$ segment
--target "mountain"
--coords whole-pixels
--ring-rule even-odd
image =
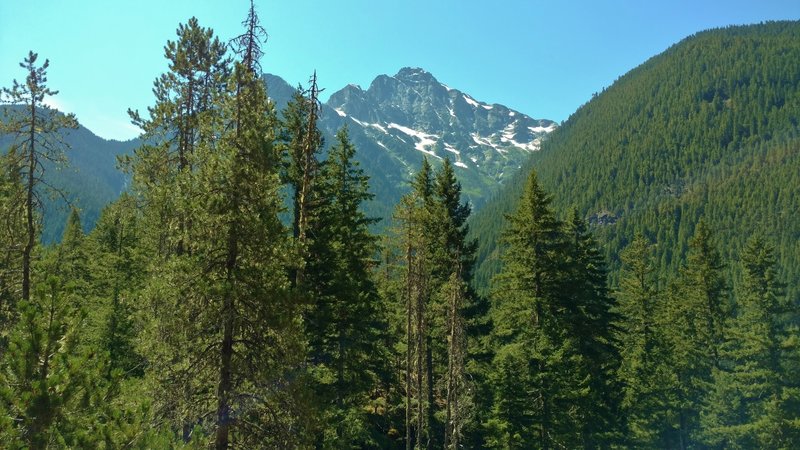
[[[639,230],[655,242],[662,273],[672,273],[685,259],[687,241],[701,217],[715,232],[724,257],[736,262],[746,239],[760,232],[776,246],[778,259],[790,295],[797,299],[800,282],[800,222],[795,215],[800,209],[800,22],[778,22],[705,31],[686,39],[634,69],[576,111],[543,145],[519,174],[473,219],[472,227],[481,244],[478,282],[484,289],[499,268],[497,241],[504,214],[515,210],[523,180],[534,167],[544,188],[553,194],[554,206],[564,212],[572,205],[590,222],[605,246],[612,269],[617,267],[619,252]]]
[[[539,149],[544,138],[557,127],[552,120],[536,119],[498,104],[490,105],[476,100],[469,95],[443,84],[427,71],[417,68],[403,68],[395,76],[379,75],[366,90],[356,85],[349,85],[331,95],[322,106],[319,126],[329,143],[338,129],[346,124],[358,152],[357,158],[371,179],[371,187],[377,198],[369,206],[371,213],[388,219],[394,206],[405,191],[409,175],[418,169],[424,155],[436,164],[448,156],[454,164],[465,195],[476,208],[481,206],[496,189],[510,177],[533,152]],[[281,110],[294,91],[285,81],[274,75],[265,75],[270,95]]]
[[[49,164],[45,166],[48,183],[64,191],[71,203],[81,211],[82,225],[86,231],[92,229],[102,210],[107,204],[115,200],[128,184],[128,177],[116,168],[116,155],[129,154],[140,144],[138,139],[126,141],[106,140],[96,135],[82,125],[78,129],[61,131],[63,139],[68,148],[65,152],[70,167],[55,171]],[[42,240],[47,243],[60,240],[69,212],[62,199],[45,197]],[[11,136],[0,134],[0,150],[5,152],[12,142]],[[0,118],[12,113],[17,107],[10,106],[0,106]]]
[[[553,121],[536,119],[498,104],[489,105],[439,82],[429,73],[421,69],[403,68],[395,76],[379,75],[366,91],[352,84],[334,93],[321,107],[319,126],[328,143],[334,142],[334,134],[346,124],[357,150],[357,159],[370,177],[370,187],[376,198],[366,206],[370,215],[384,219],[379,227],[386,225],[395,205],[406,191],[409,176],[418,169],[425,155],[435,164],[447,156],[453,161],[467,197],[477,209],[497,187],[511,177],[534,150],[538,150],[544,137],[557,127]],[[64,139],[71,149],[66,153],[72,167],[62,171],[49,171],[48,175],[56,185],[65,189],[82,213],[83,225],[88,230],[92,228],[103,207],[117,197],[127,184],[128,177],[116,169],[116,156],[132,152],[140,143],[139,139],[123,142],[102,139],[83,126],[76,130],[65,130]],[[67,215],[67,209],[54,199],[46,205],[43,235],[44,242],[59,240]],[[266,74],[264,78],[270,96],[279,111],[283,110],[296,89],[278,76]],[[7,135],[0,138],[0,149],[6,149],[11,141]]]

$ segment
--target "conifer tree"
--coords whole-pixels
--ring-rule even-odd
[[[224,92],[213,106],[218,119],[204,123],[200,134],[216,138],[197,144],[189,161],[193,171],[183,174],[188,189],[174,194],[191,211],[192,226],[184,228],[188,252],[176,253],[153,268],[145,293],[152,320],[147,326],[143,351],[148,358],[157,388],[157,414],[187,440],[221,449],[236,447],[294,447],[309,438],[301,425],[310,416],[297,405],[303,397],[301,364],[304,358],[298,307],[290,298],[286,276],[290,253],[284,229],[277,216],[282,207],[278,172],[277,117],[260,76],[259,61],[264,33],[252,4],[244,23],[245,33],[233,41],[238,58]],[[164,205],[154,204],[145,195],[145,202],[160,210]]]
[[[85,295],[92,283],[84,232],[81,224],[80,215],[76,208],[72,208],[63,232],[61,241],[55,250],[52,273],[73,285],[72,289]]]
[[[41,66],[37,66],[38,54],[31,51],[20,65],[27,73],[24,84],[14,80],[11,88],[3,88],[4,101],[21,107],[13,110],[11,117],[7,117],[0,130],[14,136],[13,151],[9,152],[8,157],[16,157],[15,161],[9,161],[9,167],[19,168],[23,189],[13,193],[22,195],[10,201],[22,205],[21,210],[24,216],[25,235],[21,258],[21,298],[26,301],[30,300],[33,254],[38,238],[41,209],[43,204],[40,197],[43,187],[55,194],[64,196],[63,192],[49,183],[44,177],[45,164],[67,165],[64,149],[68,147],[64,142],[61,133],[64,129],[77,128],[77,122],[73,114],[64,115],[53,110],[44,103],[45,99],[59,93],[47,86],[48,59]]]
[[[395,219],[399,222],[400,236],[405,271],[404,276],[405,330],[405,356],[404,379],[406,448],[424,448],[431,428],[426,425],[426,401],[424,381],[429,367],[425,358],[427,329],[426,314],[430,293],[432,256],[429,230],[431,225],[431,211],[433,207],[433,180],[432,170],[427,158],[423,158],[421,169],[415,176],[412,182],[412,191],[401,199],[395,214]]]
[[[301,265],[296,272],[294,282],[297,286],[302,284],[305,273],[305,264],[308,260],[307,249],[310,245],[313,233],[310,229],[310,223],[315,210],[316,185],[319,169],[319,163],[316,156],[323,144],[322,136],[317,127],[319,104],[318,96],[320,91],[317,85],[316,71],[310,79],[310,86],[308,92],[308,98],[303,100],[306,104],[305,108],[307,115],[305,124],[306,128],[303,132],[299,151],[295,149],[291,152],[293,172],[297,177],[294,181],[294,215],[295,221],[293,225],[296,235],[297,244],[301,253]]]
[[[466,324],[464,310],[475,296],[469,287],[471,280],[477,242],[467,238],[470,229],[466,223],[471,211],[469,204],[461,202],[461,186],[457,179],[451,161],[446,157],[434,178],[434,206],[431,232],[436,240],[432,252],[435,257],[433,276],[437,285],[434,311],[442,311],[445,321],[437,324],[440,331],[433,339],[447,344],[438,351],[443,354],[432,360],[443,360],[441,364],[444,371],[432,370],[444,383],[443,394],[445,406],[444,417],[444,437],[433,440],[432,445],[457,448],[466,417],[467,407],[466,365],[467,349]],[[433,317],[431,323],[439,322]]]
[[[0,155],[0,337],[0,355],[5,347],[8,328],[12,327],[16,314],[16,304],[20,296],[21,289],[22,253],[25,229],[24,225],[23,202],[19,201],[23,196],[23,185],[21,179],[21,173],[15,147],[11,147],[6,154]]]
[[[600,252],[598,244],[588,230],[586,223],[573,207],[565,227],[567,264],[568,274],[564,288],[567,296],[567,313],[569,317],[571,332],[577,339],[578,350],[582,358],[580,374],[588,379],[587,390],[578,403],[581,410],[583,447],[588,448],[604,447],[619,440],[622,429],[620,405],[621,401],[620,387],[616,377],[620,362],[620,358],[615,326],[619,319],[614,310],[617,304],[610,295],[607,285],[607,275],[605,262]]]
[[[656,267],[653,261],[652,247],[644,235],[638,234],[622,254],[622,265],[618,290],[616,294],[619,318],[618,337],[621,359],[618,375],[622,388],[622,407],[627,422],[628,438],[632,445],[648,447],[668,447],[676,445],[675,435],[672,431],[674,426],[674,395],[671,389],[673,385],[670,371],[666,364],[668,352],[659,329],[661,309]]]
[[[155,105],[148,108],[148,117],[144,117],[137,111],[128,110],[133,124],[144,130],[144,145],[137,149],[134,158],[125,158],[128,167],[135,167],[134,174],[139,192],[148,191],[147,200],[162,205],[160,209],[151,208],[151,226],[162,229],[153,245],[162,257],[172,252],[183,253],[192,243],[185,242],[187,229],[191,224],[191,211],[183,211],[187,207],[176,200],[176,193],[181,193],[178,198],[191,196],[190,192],[185,192],[191,185],[186,179],[193,168],[193,155],[196,148],[214,139],[210,122],[219,121],[218,110],[215,106],[221,95],[230,72],[230,61],[226,56],[227,46],[215,36],[210,28],[201,27],[196,18],[192,17],[187,24],[180,24],[177,30],[177,40],[167,42],[163,52],[169,63],[169,70],[154,81]]]
[[[93,293],[98,299],[98,308],[103,310],[103,314],[99,321],[100,325],[98,346],[109,354],[109,362],[106,376],[110,378],[115,370],[121,371],[124,377],[142,376],[144,371],[142,358],[135,349],[135,344],[138,327],[133,318],[137,314],[142,312],[134,302],[135,297],[141,290],[147,276],[147,259],[142,253],[141,240],[140,213],[134,197],[125,192],[116,202],[106,207],[89,238],[95,256],[92,271],[95,275],[93,279]]]
[[[797,375],[798,347],[795,327],[789,327],[789,317],[797,315],[797,307],[784,297],[784,285],[779,281],[773,246],[756,234],[748,242],[741,255],[743,278],[737,297],[736,314],[726,332],[720,355],[720,367],[713,370],[714,389],[702,418],[705,442],[717,448],[791,448],[798,444],[798,420],[800,416],[797,398]]]
[[[561,294],[565,273],[564,253],[566,249],[561,226],[550,207],[551,199],[540,186],[535,172],[530,173],[518,210],[508,217],[508,227],[504,234],[505,252],[503,256],[505,264],[493,290],[492,316],[495,326],[494,334],[498,350],[491,377],[495,392],[492,416],[487,425],[489,432],[486,444],[493,448],[551,448],[559,446],[573,447],[580,443],[580,419],[569,406],[587,389],[578,369],[580,358],[577,339],[570,332],[566,300]],[[516,393],[507,388],[514,382],[519,386]],[[509,410],[521,404],[521,409]]]
[[[724,265],[712,241],[711,231],[701,219],[689,244],[688,261],[673,285],[668,302],[665,306],[663,330],[664,340],[669,349],[670,367],[674,374],[673,392],[676,397],[678,444],[681,448],[697,446],[700,413],[712,383],[711,377],[712,369],[719,366],[719,355],[724,333],[723,327],[728,313],[728,304]]]
[[[377,221],[366,216],[360,209],[363,202],[373,198],[368,191],[368,178],[355,160],[355,147],[351,145],[346,126],[337,133],[335,142],[317,180],[317,188],[320,192],[315,214],[309,218],[309,229],[314,230],[315,237],[310,243],[309,253],[311,257],[305,271],[305,285],[311,289],[313,298],[308,317],[310,355],[316,367],[322,403],[333,406],[326,413],[327,429],[323,434],[324,446],[336,447],[374,444],[374,430],[370,428],[365,412],[377,383],[386,356],[381,345],[385,327],[385,320],[371,272],[376,251],[376,239],[369,231],[369,226]]]
[[[88,444],[99,437],[93,433],[103,428],[102,402],[111,400],[103,395],[104,386],[95,377],[105,362],[102,355],[82,348],[80,344],[82,328],[86,315],[77,305],[76,299],[69,297],[61,288],[63,281],[52,276],[44,282],[37,283],[35,293],[29,302],[23,300],[20,304],[20,319],[12,331],[8,351],[0,362],[0,413],[0,440],[10,447],[40,449]]]

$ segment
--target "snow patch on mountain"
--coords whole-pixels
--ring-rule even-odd
[[[394,123],[389,123],[388,128],[393,128],[398,130],[409,136],[419,141],[415,143],[415,149],[424,153],[428,154],[442,160],[441,156],[436,155],[433,151],[427,149],[427,147],[434,145],[440,137],[430,134],[419,131]]]
[[[553,132],[556,128],[556,124],[551,124],[550,126],[546,127],[539,126],[537,127],[528,127],[529,130],[534,133],[549,133]]]
[[[444,145],[445,149],[446,150],[457,155],[460,155],[460,151],[458,150],[449,143],[445,143]]]

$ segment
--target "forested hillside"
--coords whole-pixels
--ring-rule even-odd
[[[748,237],[759,231],[772,239],[789,285],[790,296],[798,299],[800,274],[800,222],[793,214],[800,209],[800,26],[795,21],[705,31],[684,40],[625,75],[578,110],[554,133],[539,153],[533,155],[524,173],[535,167],[544,186],[553,193],[554,203],[563,209],[575,205],[603,244],[612,269],[619,268],[619,253],[640,230],[655,243],[660,274],[672,273],[686,258],[688,241],[701,217],[720,235],[721,250],[727,258],[736,258]],[[479,213],[472,225],[481,244],[478,284],[484,288],[500,267],[496,244],[504,215],[513,210],[522,188],[523,173],[496,196],[496,200]]]
[[[136,146],[140,145],[139,140],[119,141],[102,139],[83,126],[73,130],[62,130],[61,137],[69,150],[64,155],[69,163],[67,168],[48,162],[46,167],[48,183],[64,192],[71,204],[82,212],[83,223],[86,231],[93,228],[103,208],[117,198],[127,186],[128,177],[117,169],[116,164],[117,155],[130,154]],[[44,206],[42,239],[46,244],[59,241],[71,208],[66,205],[61,197],[52,198],[42,191]],[[15,106],[0,105],[0,121],[7,121],[25,111]],[[5,134],[0,131],[0,151],[5,153],[17,137],[12,134]],[[51,113],[43,110],[43,114]]]
[[[365,207],[374,197],[349,126],[365,118],[349,108],[327,144],[316,75],[277,108],[263,79],[266,34],[252,1],[239,35],[225,41],[193,17],[180,25],[163,50],[169,68],[154,80],[150,107],[129,114],[144,133],[136,148],[119,160],[131,187],[102,211],[95,227],[86,235],[79,210],[72,208],[59,243],[41,242],[47,193],[60,195],[49,174],[66,164],[64,133],[79,127],[75,118],[47,108],[49,62],[31,50],[20,65],[24,79],[2,89],[2,99],[19,110],[1,125],[13,139],[0,158],[0,444],[3,448],[270,449],[400,449],[797,448],[800,444],[800,351],[797,292],[797,196],[800,24],[780,23],[700,33],[646,63],[580,109],[471,226],[472,206],[459,179],[460,154],[447,148],[468,138],[447,133],[436,147],[416,131],[364,122],[378,142],[414,135],[420,166],[392,208],[392,224],[379,236]],[[460,92],[433,83],[427,73],[410,72],[457,105],[468,105],[466,119],[448,122],[482,144],[471,149],[492,161],[541,126],[496,105],[471,104]],[[496,133],[482,121],[487,117],[529,129]]]

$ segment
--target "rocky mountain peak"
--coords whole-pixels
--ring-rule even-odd
[[[459,90],[446,86],[424,69],[407,67],[399,70],[396,75],[378,75],[366,90],[351,84],[333,93],[322,107],[320,126],[327,135],[332,135],[344,124],[348,125],[351,138],[359,152],[357,156],[375,183],[384,184],[376,188],[402,192],[386,185],[405,185],[410,174],[416,171],[424,156],[436,164],[448,157],[456,168],[466,194],[475,205],[480,204],[496,186],[514,173],[531,152],[539,149],[542,141],[556,126],[554,122],[544,119],[537,119],[499,104],[486,104]]]

